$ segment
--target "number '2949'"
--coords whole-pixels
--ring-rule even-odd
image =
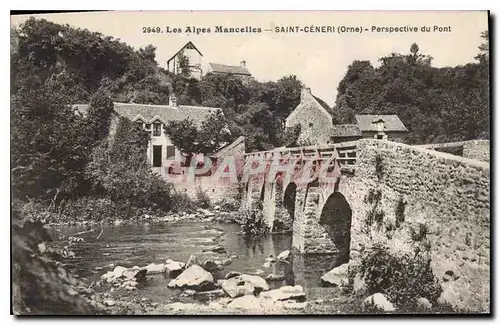
[[[142,27],[142,32],[145,33],[161,33],[161,28],[159,27]]]

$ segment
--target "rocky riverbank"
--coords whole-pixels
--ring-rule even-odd
[[[195,212],[189,212],[172,213],[164,216],[144,214],[135,218],[126,220],[118,218],[105,218],[102,220],[88,220],[78,221],[56,222],[51,222],[46,224],[47,227],[53,227],[53,228],[70,226],[71,227],[100,227],[117,226],[140,223],[141,224],[150,224],[173,223],[194,221],[199,222],[210,222],[233,223],[239,223],[238,213],[237,211],[231,212],[220,211],[217,206],[212,210],[198,208]]]

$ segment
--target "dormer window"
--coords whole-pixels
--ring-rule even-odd
[[[145,129],[147,130],[151,130],[151,124],[150,123],[146,123],[145,125]]]
[[[162,124],[160,123],[154,123],[153,126],[153,136],[161,136],[161,134]]]
[[[375,119],[377,120],[373,120],[372,123],[375,127],[378,132],[383,132],[385,127],[385,123],[383,119]]]

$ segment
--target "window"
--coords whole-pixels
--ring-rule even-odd
[[[135,122],[137,126],[141,129],[143,129],[143,122],[139,120],[140,121],[137,121]]]
[[[384,139],[384,135],[376,135],[376,139]]]
[[[159,123],[154,123],[153,126],[153,136],[161,136],[161,131],[162,125]]]
[[[152,129],[151,128],[151,124],[147,123],[145,125],[145,129],[148,130]]]
[[[173,146],[167,146],[166,151],[167,149],[166,157],[167,159],[175,157],[175,147]]]

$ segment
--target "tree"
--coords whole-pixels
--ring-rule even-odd
[[[339,84],[334,113],[335,123],[354,123],[354,114],[397,114],[410,131],[408,140],[411,144],[456,141],[489,137],[489,127],[488,70],[486,65],[472,63],[452,68],[435,68],[431,67],[432,57],[421,53],[416,43],[411,45],[409,54],[392,53],[379,59],[381,66],[375,69],[368,61],[354,61],[349,67],[345,76]],[[479,60],[487,60],[480,53]]]
[[[212,113],[198,128],[190,118],[179,121],[169,121],[165,127],[166,132],[174,145],[187,157],[188,163],[192,156],[199,153],[208,154],[214,153],[227,143],[233,139],[229,131],[227,122],[221,111],[217,111],[216,113]]]
[[[183,51],[181,51],[178,55],[178,66],[181,72],[181,75],[185,77],[190,77],[191,73],[190,66],[189,58],[185,55]]]
[[[474,57],[477,60],[481,63],[489,63],[489,31],[483,31],[480,36],[484,41],[479,46],[480,53]]]

